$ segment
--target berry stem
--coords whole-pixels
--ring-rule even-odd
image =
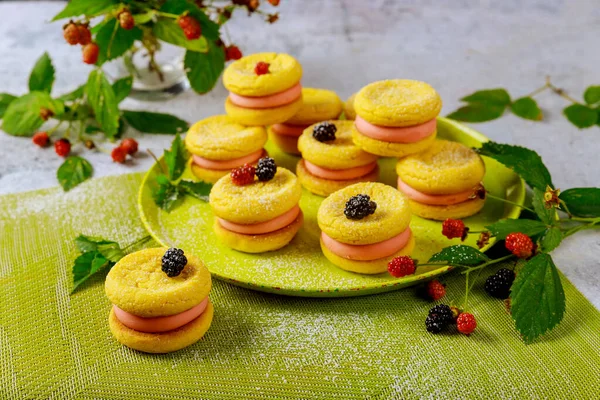
[[[160,167],[161,171],[164,175],[168,177],[168,174],[164,166],[158,159],[154,153],[149,149],[147,149],[147,151],[155,161],[156,163]]]
[[[480,270],[490,265],[492,265],[509,259],[515,256],[512,255],[514,254],[510,254],[505,256],[485,262],[476,266],[469,266],[455,265],[461,267],[465,268],[467,269],[461,273],[466,274],[476,270]]]
[[[535,211],[523,205],[521,205],[515,202],[499,197],[492,195],[488,192],[486,193],[486,197],[487,197],[503,202],[519,207],[530,212],[535,213]]]
[[[532,97],[548,89],[549,88],[548,81],[544,84],[544,85],[537,89],[525,96],[523,97]]]
[[[48,135],[50,136],[63,124],[64,120],[60,120],[59,123],[47,131]]]
[[[470,291],[469,281],[470,273],[468,272],[466,273],[465,286],[465,292],[464,299],[462,307],[462,310],[466,310],[466,309],[468,302],[468,295]]]
[[[590,223],[586,224],[579,225],[570,229],[565,232],[564,236],[565,238],[572,235],[577,232],[583,230],[597,228],[599,228],[600,226],[596,224],[600,223],[600,218],[597,218],[593,220]]]
[[[177,19],[181,16],[175,14],[163,12],[161,11],[155,10],[155,14],[161,16],[169,18]]]

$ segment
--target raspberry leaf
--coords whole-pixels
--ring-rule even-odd
[[[83,84],[72,91],[63,95],[59,96],[58,99],[64,101],[70,101],[78,99],[83,97],[84,95],[85,88],[85,84]]]
[[[29,81],[29,88],[30,92],[35,91],[40,91],[50,93],[55,79],[55,70],[51,60],[47,52],[45,52],[36,62],[30,74]]]
[[[211,20],[195,3],[185,0],[168,0],[161,6],[160,11],[168,13],[180,15],[185,12],[197,19],[201,26],[202,30],[202,35],[206,37],[209,40],[215,40],[219,39],[219,25]]]
[[[141,132],[159,134],[173,134],[180,133],[187,130],[189,126],[187,122],[175,116],[168,114],[150,112],[140,111],[132,111],[124,110],[122,115],[126,122],[132,127]]]
[[[90,163],[82,157],[76,156],[71,156],[66,159],[57,171],[57,178],[64,191],[68,191],[91,177],[93,169]]]
[[[187,160],[189,156],[187,152],[179,134],[177,134],[171,145],[171,150],[164,150],[164,158],[167,168],[169,179],[172,181],[179,179],[183,173],[185,169]]]
[[[133,77],[128,76],[115,81],[112,85],[113,90],[115,94],[115,98],[118,104],[122,101],[128,96],[131,91],[133,82]]]
[[[162,209],[169,212],[175,208],[183,199],[182,191],[180,190],[178,186],[170,182],[166,176],[161,174],[157,176],[156,181],[157,185],[152,192],[152,196],[156,204]]]
[[[583,96],[585,101],[588,105],[593,105],[599,102],[600,102],[600,86],[596,85],[595,86],[593,85],[594,86],[589,86],[585,91]]]
[[[225,55],[223,49],[210,40],[208,43],[209,50],[205,53],[200,53],[191,51],[187,51],[185,56],[184,63],[187,76],[191,86],[198,93],[203,94],[209,92],[215,85],[224,68],[225,60]]]
[[[511,111],[516,115],[522,118],[537,121],[542,120],[543,116],[541,109],[538,106],[536,101],[530,97],[524,97],[519,99],[518,99],[510,105]]]
[[[81,252],[84,253],[91,251],[96,251],[109,260],[116,263],[122,258],[125,254],[117,242],[111,241],[98,237],[87,236],[80,234],[75,240],[76,245]]]
[[[570,213],[573,215],[580,217],[600,217],[600,188],[573,188],[564,191],[560,195],[560,199],[565,202]]]
[[[545,233],[541,240],[541,244],[543,252],[550,252],[556,248],[561,242],[563,238],[563,234],[560,228],[556,227],[550,227]]]
[[[534,340],[559,324],[563,317],[565,309],[565,297],[558,271],[550,255],[546,253],[539,253],[525,264],[517,276],[511,288],[511,313],[516,325],[516,329],[522,336],[526,343],[530,343]]]
[[[52,111],[55,116],[60,116],[64,111],[64,103],[60,100],[52,99],[48,93],[35,91],[27,94],[11,101],[4,114],[2,128],[6,133],[17,136],[31,136],[44,122],[40,115],[41,108],[46,108]]]
[[[17,97],[7,93],[0,93],[0,119],[2,118],[5,112],[8,107]]]
[[[504,219],[485,227],[491,232],[491,234],[498,239],[505,239],[508,234],[516,232],[520,232],[529,236],[533,236],[542,233],[547,229],[547,225],[541,221],[526,219]]]
[[[97,69],[90,73],[86,86],[85,91],[87,95],[89,105],[91,106],[95,114],[95,118],[107,137],[114,138],[118,131],[119,125],[119,115],[118,104],[112,87],[101,70]]]
[[[533,194],[532,203],[534,210],[541,221],[548,225],[553,225],[555,222],[556,211],[553,207],[549,208],[546,208],[544,198],[544,191],[537,188],[533,188]]]
[[[105,62],[116,58],[122,56],[125,52],[131,48],[135,40],[141,40],[143,35],[141,31],[137,26],[130,30],[126,30],[121,28],[117,19],[112,19],[103,25],[97,33],[95,39],[95,41],[99,47],[98,59],[96,63],[97,65],[101,65]]]
[[[564,114],[571,123],[580,129],[588,128],[595,125],[598,121],[599,117],[598,112],[589,107],[579,104],[573,104],[573,105],[566,107],[563,111]]]
[[[96,273],[107,268],[111,268],[116,263],[104,257],[99,251],[91,251],[82,254],[75,260],[72,268],[73,278],[73,287],[71,293],[75,292],[78,287]]]
[[[107,12],[119,4],[118,0],[71,0],[64,9],[55,16],[52,21],[60,20],[61,19],[83,15],[91,17],[103,14]]]
[[[481,155],[486,156],[494,159],[513,170],[518,174],[533,188],[537,188],[543,191],[547,186],[554,187],[550,174],[539,155],[534,151],[523,147],[506,144],[502,144],[490,141],[483,144],[481,148],[474,149]]]
[[[181,180],[178,185],[181,192],[196,198],[203,201],[208,202],[209,198],[209,195],[213,185],[209,183],[201,181],[197,182],[185,180]]]
[[[466,245],[453,245],[445,248],[431,257],[428,262],[443,262],[453,266],[474,266],[490,260],[485,254],[474,248]]]
[[[202,36],[200,38],[192,40],[188,40],[180,26],[172,19],[164,18],[159,18],[157,22],[154,24],[153,29],[154,34],[161,40],[196,52],[206,52],[209,50],[206,37]]]
[[[458,121],[467,122],[487,122],[499,118],[504,113],[505,107],[496,104],[484,103],[473,103],[466,106],[462,107],[448,115],[447,118],[453,119]]]
[[[501,88],[493,89],[483,90],[477,91],[472,94],[462,98],[463,99],[459,99],[464,102],[471,103],[487,104],[492,105],[499,106],[503,108],[509,105],[511,102],[510,96],[506,90]]]

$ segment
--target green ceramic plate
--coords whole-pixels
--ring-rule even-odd
[[[323,198],[304,191],[300,204],[305,216],[304,226],[289,245],[278,251],[255,255],[237,252],[222,245],[213,234],[212,227],[213,217],[209,204],[187,196],[182,204],[170,213],[166,213],[155,205],[151,196],[151,183],[158,172],[156,164],[145,176],[139,194],[138,205],[141,218],[150,234],[162,245],[179,247],[202,258],[214,277],[237,285],[256,290],[294,296],[326,297],[356,296],[389,291],[409,286],[449,271],[450,267],[419,267],[415,275],[396,279],[386,273],[374,276],[362,275],[341,270],[332,264],[322,255],[319,244],[319,230],[316,219],[317,211]],[[494,160],[484,157],[487,169],[483,184],[494,196],[503,196],[518,204],[523,204],[525,196],[525,185],[517,175]],[[416,246],[412,257],[423,261],[446,246],[460,243],[457,239],[450,241],[441,235],[441,223],[414,216],[410,225],[416,239]],[[480,213],[465,220],[466,225],[476,231],[493,222],[503,218],[518,218],[521,209],[489,198]],[[463,143],[468,146],[475,147],[488,140],[485,136],[463,125],[444,118],[439,118],[438,127],[439,137]],[[266,148],[279,165],[294,171],[298,158],[283,154],[270,141]],[[395,186],[395,159],[381,159],[380,164],[382,182]],[[478,235],[471,235],[465,243],[474,246]],[[194,179],[189,169],[184,173],[184,178]]]

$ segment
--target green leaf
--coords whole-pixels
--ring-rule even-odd
[[[490,233],[498,239],[505,239],[508,234],[518,232],[524,233],[529,236],[533,236],[542,233],[547,229],[547,225],[544,223],[536,220],[524,219],[504,219],[485,227],[490,231]]]
[[[153,29],[154,33],[160,40],[197,52],[204,52],[208,51],[208,44],[206,38],[203,36],[197,39],[192,40],[188,40],[184,34],[180,26],[173,19],[159,18],[157,22],[154,25]]]
[[[82,254],[75,260],[72,269],[74,286],[71,292],[72,293],[84,282],[88,280],[93,275],[107,267],[111,267],[115,264],[104,256],[99,252],[95,251],[91,251]]]
[[[135,129],[141,132],[147,133],[164,134],[171,134],[180,133],[186,131],[189,127],[187,122],[178,118],[178,117],[168,114],[150,112],[140,111],[135,111],[123,110],[123,118]]]
[[[82,157],[76,156],[71,156],[66,159],[57,171],[57,180],[66,192],[91,177],[93,169],[90,163]]]
[[[557,269],[550,255],[545,253],[540,253],[527,262],[516,278],[511,289],[511,313],[516,324],[516,328],[521,334],[526,343],[530,343],[538,337],[550,330],[560,323],[563,317],[565,309],[565,296]]]
[[[219,25],[214,22],[193,2],[185,0],[167,0],[161,7],[160,11],[173,14],[180,15],[187,11],[191,15],[199,21],[202,29],[202,35],[208,39],[213,41],[219,39]]]
[[[152,196],[156,204],[162,209],[169,212],[177,206],[183,200],[183,195],[178,186],[171,183],[165,175],[159,174],[156,179],[157,185],[152,192]]]
[[[545,190],[546,186],[555,187],[552,182],[550,174],[539,155],[534,151],[523,147],[506,144],[502,144],[490,141],[483,144],[481,148],[475,149],[479,154],[495,159],[517,173],[533,188],[537,188],[541,190]]]
[[[52,62],[47,52],[45,52],[36,62],[30,74],[29,81],[29,88],[30,92],[37,91],[41,91],[49,93],[51,92],[52,87],[55,77],[55,70],[52,64]]]
[[[464,122],[484,122],[493,120],[499,118],[504,113],[505,107],[493,104],[479,103],[472,103],[457,110],[446,116],[448,118]]]
[[[583,96],[586,103],[590,105],[600,102],[600,86],[595,85],[597,86],[592,85],[594,86],[589,86],[585,91]]]
[[[133,77],[129,76],[122,78],[113,83],[112,87],[115,94],[115,98],[118,104],[125,99],[129,94],[131,90],[133,82]]]
[[[220,76],[224,68],[225,62],[225,55],[223,49],[212,42],[209,42],[209,51],[206,53],[198,53],[187,50],[184,61],[184,65],[189,82],[193,89],[198,93],[203,94],[209,92],[214,87]]]
[[[84,96],[85,84],[83,84],[71,92],[65,94],[58,97],[58,99],[62,100],[63,101],[70,101],[82,98]]]
[[[52,21],[56,21],[56,20],[84,15],[87,17],[91,17],[103,14],[118,5],[118,0],[71,0],[64,9],[53,18]]]
[[[6,133],[17,136],[31,136],[44,122],[40,115],[41,108],[46,108],[52,111],[56,117],[60,115],[64,112],[64,105],[62,101],[58,100],[53,100],[48,93],[35,91],[15,99],[9,104],[3,117],[3,123],[2,128]]]
[[[586,106],[578,104],[573,104],[573,105],[566,107],[563,111],[564,114],[571,123],[580,129],[587,128],[593,126],[597,123],[599,116],[598,112]]]
[[[517,100],[511,104],[511,111],[516,115],[522,118],[537,121],[542,120],[543,116],[541,109],[538,107],[537,103],[533,98],[529,97],[524,97]]]
[[[541,246],[543,251],[547,253],[555,249],[561,242],[563,238],[563,234],[560,228],[556,227],[550,227],[545,233],[541,240]]]
[[[0,93],[0,119],[2,118],[5,113],[6,110],[13,100],[17,99],[17,97],[7,93]]]
[[[209,200],[209,195],[213,185],[209,183],[201,181],[197,182],[185,180],[181,180],[178,184],[180,191],[186,194],[196,198],[203,201],[208,202]]]
[[[168,173],[170,180],[176,181],[183,173],[185,169],[187,160],[188,158],[188,154],[179,134],[177,134],[171,145],[171,150],[164,150],[164,160],[166,164]]]
[[[153,17],[155,14],[154,10],[152,10],[147,12],[138,14],[134,14],[133,17],[135,24],[135,25],[139,25],[144,24],[151,21]]]
[[[537,188],[533,188],[533,194],[532,203],[534,210],[541,221],[548,225],[551,225],[555,223],[555,219],[556,211],[553,207],[551,208],[546,208],[544,198],[544,191]]]
[[[493,89],[483,90],[477,91],[472,94],[462,98],[461,101],[469,103],[476,103],[494,105],[504,108],[510,104],[511,102],[510,96],[506,90],[501,88]]]
[[[474,248],[466,245],[453,245],[455,246],[450,246],[443,249],[439,252],[433,255],[429,260],[429,262],[445,262],[449,265],[466,265],[470,266],[477,265],[490,260],[485,254]]]
[[[116,263],[122,258],[125,254],[117,242],[106,240],[100,237],[87,236],[80,234],[75,240],[76,245],[81,252],[83,253],[91,251],[96,251],[102,254],[107,259]]]
[[[580,217],[600,217],[600,188],[593,188],[573,188],[566,190],[560,194],[559,198],[566,203],[568,209],[571,214]]]
[[[113,138],[117,133],[119,125],[119,115],[118,104],[112,87],[101,70],[95,70],[90,73],[85,90],[87,94],[88,102],[94,111],[96,120],[108,138]]]
[[[99,47],[99,52],[97,65],[101,65],[105,62],[121,56],[134,45],[135,40],[141,40],[143,35],[141,31],[137,26],[130,30],[126,30],[120,27],[117,19],[112,19],[103,25],[96,35],[95,40]]]

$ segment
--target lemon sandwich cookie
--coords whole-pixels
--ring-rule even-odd
[[[303,104],[299,111],[290,119],[283,123],[273,125],[269,127],[269,135],[276,144],[285,152],[292,154],[300,154],[297,145],[298,138],[307,127],[315,123],[338,118],[342,112],[342,102],[335,92],[329,90],[312,88],[302,88],[302,92]]]
[[[353,121],[337,120],[318,123],[307,128],[299,139],[298,145],[303,157],[297,165],[297,172],[298,178],[303,186],[312,193],[322,196],[327,196],[336,191],[350,185],[360,182],[377,181],[379,169],[377,163],[377,156],[364,151],[354,144],[352,140],[352,131]]]
[[[464,218],[475,214],[481,210],[485,201],[485,190],[481,182],[485,173],[485,164],[479,155],[473,150],[462,144],[444,140],[436,140],[429,149],[423,152],[406,157],[398,161],[396,168],[398,176],[398,189],[408,197],[410,206],[413,213],[424,218],[438,220]]]
[[[296,114],[302,106],[302,90],[300,82],[302,75],[302,68],[296,59],[287,54],[269,53],[259,53],[244,57],[234,62],[227,67],[223,76],[223,82],[229,93],[225,103],[225,107],[227,114],[239,123],[250,126],[265,126],[285,122]]]
[[[263,147],[267,140],[267,133],[263,127],[250,127],[239,124],[226,115],[218,115],[206,118],[192,125],[185,138],[185,146],[191,154],[191,170],[197,178],[207,182],[214,183],[223,176],[229,174],[231,170],[247,163],[254,164],[262,157],[267,155]]]
[[[105,284],[105,293],[113,305],[109,317],[109,327],[115,338],[124,345],[137,350],[150,353],[166,353],[176,351],[197,342],[210,327],[213,317],[213,307],[208,297],[211,287],[211,275],[200,259],[188,254],[186,257],[181,249],[151,248],[130,254],[121,259],[108,273]]]
[[[344,106],[344,116],[346,120],[355,120],[356,118],[356,113],[354,107],[354,103],[356,96],[357,93],[354,93],[345,101]]]
[[[442,108],[442,102],[437,92],[429,85],[423,82],[410,80],[386,80],[372,83],[364,87],[358,92],[354,101],[354,108],[356,115],[353,137],[355,143],[364,150],[377,155],[400,158],[410,154],[421,152],[429,147],[435,139],[437,132],[437,123],[436,118]]]
[[[220,179],[212,188],[209,202],[215,215],[214,232],[225,245],[239,251],[250,253],[260,253],[280,249],[290,242],[303,224],[303,215],[298,203],[302,192],[301,186],[294,174],[285,168],[277,167],[273,159],[267,157],[260,160],[256,167],[248,165],[234,170],[228,175]]]
[[[365,274],[376,274],[386,272],[388,263],[393,258],[397,256],[410,255],[416,244],[409,226],[411,216],[407,198],[392,187],[379,183],[368,182],[354,184],[332,194],[322,202],[317,215],[319,226],[322,230],[320,243],[323,253],[333,264],[345,270]]]

